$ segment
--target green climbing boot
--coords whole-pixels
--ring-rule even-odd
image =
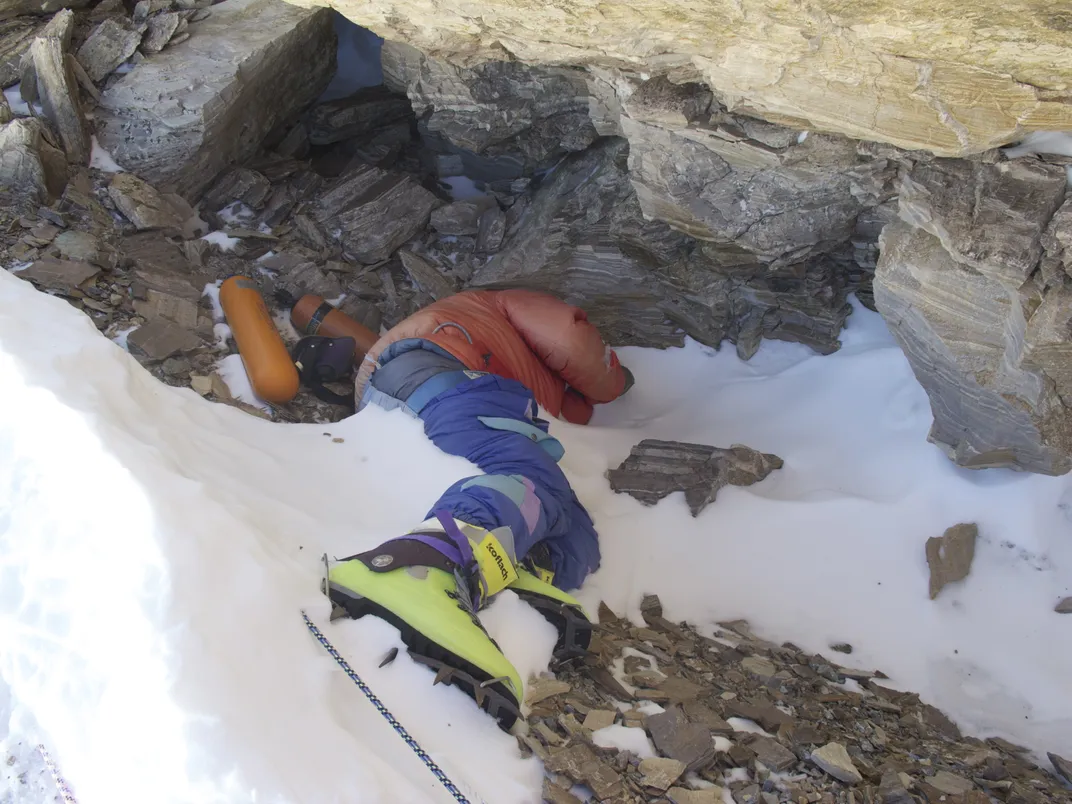
[[[356,619],[370,614],[397,626],[412,658],[436,671],[435,683],[446,682],[464,691],[505,730],[509,730],[519,716],[523,692],[522,679],[474,614],[489,600],[502,578],[487,584],[485,567],[474,557],[463,564],[449,558],[434,545],[448,536],[432,527],[388,542],[371,551],[350,557],[329,567],[323,589],[334,605],[332,619],[346,615]],[[475,551],[485,550],[492,533],[458,522],[454,530],[465,535]],[[499,541],[493,542],[503,554]]]
[[[586,655],[591,642],[593,625],[579,601],[550,583],[550,573],[538,570],[547,580],[524,568],[518,568],[518,579],[508,587],[533,607],[558,630],[559,638],[554,650],[554,659],[564,661]]]

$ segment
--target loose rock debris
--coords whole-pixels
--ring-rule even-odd
[[[604,603],[589,656],[556,669],[557,686],[547,677],[537,680],[526,735],[518,738],[521,752],[540,756],[548,773],[543,793],[544,802],[612,802],[616,804],[722,804],[724,789],[740,804],[1072,804],[1072,792],[1061,779],[1072,781],[1072,763],[1051,753],[1052,769],[1036,765],[1025,749],[1002,740],[964,737],[944,715],[912,694],[884,687],[881,672],[844,668],[828,657],[808,654],[790,643],[778,645],[755,636],[745,622],[724,623],[709,637],[687,624],[666,621],[656,596],[644,597],[644,628],[616,616]],[[611,725],[642,730],[658,756],[642,758],[625,749],[601,747],[592,736]],[[844,688],[850,678],[860,683],[858,693]]]

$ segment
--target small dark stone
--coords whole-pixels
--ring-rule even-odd
[[[846,654],[852,654],[853,650],[853,645],[846,643],[836,643],[831,645],[831,649],[838,652]]]

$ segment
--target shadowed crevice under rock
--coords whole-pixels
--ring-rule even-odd
[[[523,173],[547,165],[566,153],[584,150],[598,135],[588,117],[588,92],[583,71],[532,67],[513,61],[488,61],[468,69],[439,61],[401,43],[384,42],[382,56],[385,84],[393,90],[407,94],[425,132],[442,137],[457,146],[488,158],[520,156]]]

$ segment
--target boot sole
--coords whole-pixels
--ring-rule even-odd
[[[559,632],[559,638],[552,653],[556,661],[563,662],[582,657],[588,653],[593,631],[593,625],[586,617],[578,613],[574,607],[551,599],[537,593],[515,588],[516,595],[540,613]]]
[[[436,683],[446,683],[456,687],[470,697],[481,709],[494,718],[501,729],[509,731],[520,716],[518,701],[501,681],[493,680],[487,672],[458,656],[419,631],[385,607],[367,598],[354,596],[346,590],[331,583],[327,593],[332,603],[342,607],[351,618],[358,619],[369,615],[382,619],[398,629],[411,657],[436,671]]]

